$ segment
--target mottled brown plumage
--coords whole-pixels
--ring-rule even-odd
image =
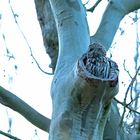
[[[94,75],[95,76],[99,78],[110,79],[112,79],[114,75],[114,69],[118,68],[117,64],[108,58],[106,56],[106,50],[105,52],[104,47],[97,43],[94,43],[89,46],[89,49],[85,56],[86,56],[85,66],[86,66],[87,71]]]

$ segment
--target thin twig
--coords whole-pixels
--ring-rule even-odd
[[[139,98],[140,98],[140,96],[138,96],[136,97],[130,101],[127,105],[129,106],[130,105]]]
[[[138,17],[138,12],[136,9],[135,14],[136,23],[135,21],[136,30],[136,49],[134,59],[135,64],[135,68],[136,70],[139,65],[138,63],[140,55],[139,53],[139,49],[140,43],[139,45],[140,40],[139,35],[139,30]],[[135,97],[136,97],[140,95],[137,93],[137,89],[139,82],[138,84],[138,80],[136,80],[134,87]],[[135,102],[135,106],[134,104],[135,108],[136,109],[138,105],[138,98]]]
[[[2,35],[4,42],[6,50],[6,56],[10,59],[8,60],[12,59],[15,59],[14,55],[10,52],[7,46],[6,39],[4,34],[2,34]]]
[[[120,125],[121,126],[123,122],[124,116],[126,112],[126,106],[127,108],[126,104],[127,106],[126,102],[128,93],[131,86],[133,86],[133,85],[136,80],[136,78],[140,69],[140,65],[137,70],[136,71],[136,72],[129,85],[125,93],[124,102],[123,101],[124,106],[124,110],[121,118]],[[130,108],[130,107],[129,106],[129,108]],[[139,114],[140,114],[140,113],[139,112]]]
[[[83,4],[86,5],[88,4],[90,0],[87,0],[87,2]]]
[[[129,104],[124,104],[124,102],[120,102],[118,99],[114,98],[115,101],[120,104],[124,107],[135,113],[139,114],[140,116],[140,112],[139,112],[134,109],[130,107],[129,108]]]
[[[133,84],[135,81],[137,76],[140,69],[140,65],[137,70],[136,71],[136,72],[129,85],[126,91],[124,101],[126,104],[126,100],[127,98],[128,92],[130,88]]]
[[[18,138],[14,136],[13,136],[10,134],[4,132],[0,130],[0,134],[1,134],[11,139],[16,140],[22,140]]]
[[[98,5],[102,0],[98,0],[91,8],[87,9],[87,11],[92,12],[93,12]]]
[[[132,77],[130,73],[126,68],[125,63],[126,62],[124,58],[123,66],[124,68],[124,72],[125,70],[131,79],[132,79]]]
[[[131,79],[132,79],[132,77],[129,71],[129,70],[126,69],[126,63],[124,62],[126,62],[124,58],[123,67],[125,72],[126,70],[126,72]],[[131,100],[133,100],[132,93],[133,89],[133,85],[131,85],[130,90],[130,96]]]
[[[15,20],[15,22],[18,28],[24,39],[27,44],[28,48],[29,46],[30,53],[38,68],[44,73],[49,75],[53,75],[53,73],[50,73],[43,70],[40,66],[33,54],[32,51],[31,47],[25,35],[20,27],[20,26],[16,18],[18,17],[17,14],[15,14],[11,4],[10,1],[10,0],[9,1],[9,3],[11,11]]]

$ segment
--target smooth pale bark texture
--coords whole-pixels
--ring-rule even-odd
[[[117,71],[117,67],[114,62],[111,61],[105,57],[105,53],[100,44],[94,44],[89,47],[91,47],[88,51],[87,49],[89,45],[89,37],[86,19],[85,10],[80,1],[65,1],[65,0],[61,2],[56,0],[55,1],[51,0],[52,7],[54,12],[57,25],[58,34],[59,38],[59,43],[60,49],[57,66],[52,84],[51,92],[53,103],[53,111],[51,124],[50,131],[50,140],[83,140],[87,139],[92,140],[99,140],[103,138],[103,133],[106,121],[108,116],[108,112],[110,107],[111,99],[115,96],[118,91],[117,80],[118,75]],[[100,69],[100,63],[98,63],[98,57],[101,62],[106,65],[105,68],[107,72],[103,73],[104,69]],[[89,62],[95,59],[95,64],[91,64],[91,68]],[[89,72],[94,67],[94,73]],[[96,75],[98,72],[97,68],[100,72]],[[101,73],[104,76],[100,76]],[[92,53],[94,54],[92,57]]]
[[[55,40],[57,39],[57,32],[56,30],[54,18],[52,14],[52,10],[48,1],[43,0],[41,1],[35,0],[35,4],[37,12],[37,16],[41,27],[43,38],[44,43],[46,49],[46,47],[48,46],[48,49],[51,50],[46,52],[51,53],[48,55],[52,56],[51,59],[52,59],[52,65],[54,65],[57,63],[53,63],[57,61],[57,57],[52,57],[55,55],[50,55],[53,54],[58,54],[58,52],[57,53],[53,51],[58,51],[58,46],[57,43],[52,43],[55,42],[59,42]],[[111,112],[113,115],[111,116],[112,118],[107,121],[107,126],[105,130],[104,137],[104,139],[108,138],[113,139],[117,137],[116,135],[118,130],[118,123],[116,123],[120,118],[119,113],[118,114],[119,117],[118,118],[112,119],[115,117],[113,117],[114,113],[116,115],[113,110]],[[45,43],[49,45],[46,46]],[[49,43],[49,44],[46,42],[48,41]],[[55,68],[55,66],[52,67]],[[116,122],[116,119],[118,120]],[[53,44],[55,45],[50,45]],[[54,49],[55,48],[57,49]],[[113,128],[115,129],[112,129]],[[121,136],[122,138],[122,135]]]
[[[58,64],[57,62],[56,72],[63,68],[63,71],[65,66],[66,70],[65,68],[66,72],[68,69],[73,67],[72,64],[74,64],[81,55],[87,50],[89,43],[89,35],[87,23],[86,18],[86,12],[81,2],[77,1],[73,1],[67,0],[69,1],[51,1],[51,2],[53,5],[53,10],[55,14],[55,18],[57,25],[58,34],[59,40],[59,46],[60,52],[59,50]]]
[[[57,29],[54,26],[54,19],[51,17],[49,16],[52,16],[52,12],[51,12],[52,10],[48,1],[41,1],[35,0],[36,9],[37,11],[37,15],[41,28],[43,37],[44,38],[43,40],[45,41],[44,44],[47,44],[47,40],[49,42],[56,42],[57,34],[54,34],[58,31],[53,31]],[[112,109],[111,113],[114,114],[110,117],[112,117],[112,119],[109,119],[107,122],[107,126],[105,130],[104,137],[104,139],[109,138],[113,140],[113,139],[117,137],[118,131],[117,133],[118,129],[118,123],[115,123],[117,118],[117,122],[120,118],[119,113],[118,114],[119,117],[114,119],[113,120],[114,116],[113,115],[115,114],[116,117],[116,114],[114,113],[113,109]],[[57,45],[53,46],[50,43],[49,49],[52,51],[58,51],[58,49],[53,50],[54,46],[55,48],[59,47]],[[47,22],[43,22],[45,24],[42,24],[42,23],[42,19],[40,23],[40,18],[43,13],[43,21],[49,21]],[[51,57],[52,61],[56,62],[55,58],[56,59],[58,58],[54,57],[53,60]],[[56,53],[52,52],[49,51],[50,54],[54,54]],[[50,30],[46,29],[46,28],[50,28],[52,29]],[[52,33],[54,38],[50,37],[51,35],[52,37]],[[122,139],[122,135],[120,133],[120,135]],[[46,34],[46,36],[43,35],[44,34]],[[111,129],[114,128],[116,129]],[[45,28],[43,27],[47,27]],[[52,50],[51,48],[52,46]],[[53,64],[55,64],[54,62]],[[111,106],[113,107],[113,105]],[[46,46],[45,47],[46,49]],[[55,66],[54,67],[55,69]]]
[[[102,77],[97,77],[95,76],[87,70],[87,65],[89,60],[88,56],[91,50],[90,50],[85,54],[83,56],[77,63],[75,67],[66,75],[63,71],[64,76],[58,77],[54,79],[52,88],[53,92],[53,114],[51,123],[50,134],[50,140],[61,140],[65,139],[70,140],[83,140],[87,139],[92,140],[96,139],[99,140],[103,138],[103,133],[110,106],[111,100],[116,94],[118,92],[117,79],[117,67],[114,62],[109,60],[107,61],[113,65],[109,69],[109,73]],[[95,55],[99,55],[96,52]],[[95,65],[96,69],[99,69]],[[91,67],[94,67],[92,64]]]
[[[81,9],[83,9],[81,5],[79,5],[80,1],[70,1],[72,0],[57,2],[59,1],[50,0],[57,26],[58,33],[59,39],[59,45],[60,49],[57,66],[52,84],[52,88],[51,92],[53,103],[53,110],[51,126],[50,131],[50,140],[61,140],[65,139],[70,140],[83,140],[87,139],[92,140],[101,140],[103,137],[103,132],[108,115],[108,112],[110,105],[109,103],[113,97],[117,92],[117,84],[116,80],[118,75],[116,71],[117,71],[117,67],[114,67],[115,63],[105,58],[105,56],[98,54],[98,52],[103,52],[104,48],[108,50],[121,20],[127,13],[126,9],[120,8],[124,6],[118,1],[110,1],[108,6],[103,17],[101,24],[92,42],[94,50],[93,52],[97,50],[97,53],[93,53],[91,55],[92,59],[90,59],[90,53],[92,49],[86,52],[88,43],[87,40],[88,35],[86,29],[86,24],[83,19],[85,18]],[[109,30],[108,18],[113,23],[113,27]],[[102,49],[98,50],[96,46],[100,45]],[[104,64],[103,69],[99,66],[103,63]],[[81,54],[85,54],[80,58]],[[109,77],[107,71],[109,71]],[[113,73],[113,76],[110,74]],[[95,56],[99,55],[99,57]]]
[[[103,15],[101,22],[97,31],[94,36],[91,37],[91,43],[95,42],[99,42],[104,46],[106,50],[109,50],[110,47],[115,35],[120,23],[124,16],[135,10],[139,9],[140,7],[140,0],[110,0],[110,1]]]

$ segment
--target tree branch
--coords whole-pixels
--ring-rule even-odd
[[[108,5],[105,11],[100,24],[98,29],[94,36],[91,37],[91,43],[96,42],[100,42],[105,47],[107,51],[110,47],[115,35],[120,23],[124,16],[131,12],[140,8],[140,0],[133,0],[135,1],[129,0],[122,0],[124,1],[118,0],[110,0]]]
[[[4,88],[0,86],[0,103],[6,106],[19,113],[24,117],[30,122],[34,125],[43,130],[47,132],[49,132],[50,122],[51,120],[42,115],[26,103],[15,95]]]
[[[124,107],[135,113],[140,115],[140,112],[139,112],[134,109],[130,107],[129,108],[129,104],[125,104],[124,102],[121,102],[115,98],[114,99],[115,101],[120,104]]]
[[[122,116],[120,123],[120,125],[122,125],[125,113],[126,113],[126,108],[130,109],[128,110],[135,112],[136,113],[138,112],[128,106],[130,104],[127,105],[126,103],[128,94],[131,87],[133,87],[133,85],[136,80],[138,73],[140,69],[140,65],[137,70],[136,71],[136,72],[129,85],[125,93],[125,95],[124,99],[123,104],[124,108]],[[121,104],[122,104],[122,103],[118,102]],[[116,99],[116,101],[117,101],[117,100]],[[139,114],[140,114],[140,113],[139,112]]]
[[[4,132],[0,130],[0,134],[1,134],[11,139],[16,140],[22,140],[18,138],[14,136],[13,136],[10,134]]]
[[[56,72],[65,67],[68,71],[69,67],[71,69],[77,60],[77,59],[81,57],[81,55],[87,51],[90,39],[89,36],[89,31],[86,18],[86,11],[82,4],[80,0],[76,1],[72,1],[68,0],[68,1],[63,0],[63,3],[61,0],[61,2],[53,0],[50,0],[50,1],[53,11],[56,23],[59,39],[59,54],[58,61],[56,69]]]
[[[96,2],[91,8],[87,9],[87,11],[92,12],[93,12],[98,5],[102,0],[97,0]]]

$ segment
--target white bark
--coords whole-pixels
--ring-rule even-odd
[[[89,43],[89,35],[87,23],[86,18],[86,12],[83,6],[80,1],[70,1],[72,0],[64,1],[65,0],[60,1],[56,0],[57,1],[51,0],[50,2],[52,3],[56,21],[59,39],[59,46],[60,48],[58,62],[56,70],[56,74],[59,70],[66,68],[65,70],[71,70],[72,66],[83,53],[87,50]]]
[[[53,97],[53,112],[51,125],[50,132],[50,140],[64,140],[62,139],[70,140],[83,140],[88,139],[92,140],[96,139],[97,140],[101,140],[103,137],[103,133],[107,117],[108,117],[108,112],[110,107],[110,103],[112,98],[117,92],[117,86],[113,87],[110,87],[110,83],[113,79],[100,79],[99,77],[95,77],[90,74],[91,73],[86,73],[86,69],[83,69],[82,64],[80,64],[76,66],[67,74],[66,75],[63,71],[63,75],[54,79],[52,87]]]
[[[80,1],[63,0],[63,1],[54,0],[50,0],[54,13],[57,25],[58,34],[59,38],[59,43],[60,49],[57,66],[52,84],[51,92],[53,103],[53,111],[51,124],[50,131],[50,140],[83,140],[87,139],[94,140],[101,140],[103,136],[103,132],[106,121],[107,118],[111,100],[117,92],[117,82],[113,88],[110,84],[117,78],[117,72],[112,78],[111,73],[108,78],[102,77],[97,77],[87,72],[84,61],[89,58],[84,57],[90,52],[90,50],[82,57],[83,54],[87,51],[89,43],[89,37],[88,26],[87,26],[85,10]],[[95,46],[96,49],[96,44],[94,44]]]
[[[105,47],[106,51],[109,49],[113,40],[120,23],[124,16],[135,10],[139,9],[140,7],[140,0],[110,0],[108,5],[104,13],[99,27],[97,31],[93,37],[91,39],[91,43],[95,42],[99,42]]]

